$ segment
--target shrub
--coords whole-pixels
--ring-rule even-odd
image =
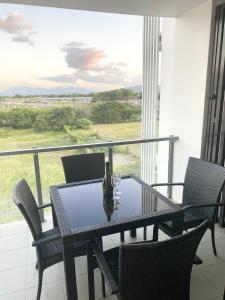
[[[135,107],[128,103],[115,101],[110,101],[112,102],[100,102],[93,105],[91,111],[91,118],[94,123],[112,123],[127,122],[136,120],[140,117],[141,113],[141,109],[139,107]]]
[[[76,127],[80,129],[89,129],[92,124],[92,123],[89,119],[85,118],[80,118],[82,119],[78,119],[76,123]]]
[[[73,124],[73,123],[75,119],[75,114],[74,109],[73,111],[71,107],[64,107],[60,108],[56,108],[43,111],[40,111],[35,120],[34,125],[33,123],[33,128],[37,131],[55,130],[56,131],[63,130],[64,125],[67,124]]]
[[[8,126],[16,129],[20,129],[31,128],[35,120],[36,114],[37,113],[33,111],[35,110],[24,108],[15,108],[2,115],[6,114],[5,115],[5,126]]]

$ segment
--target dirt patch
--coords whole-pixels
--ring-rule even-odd
[[[130,154],[114,153],[113,156],[113,163],[117,165],[126,165],[132,163],[134,163],[137,159],[137,158]]]

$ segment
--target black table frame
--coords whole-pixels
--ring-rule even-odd
[[[102,224],[98,224],[75,229],[71,228],[59,194],[58,189],[63,187],[79,185],[94,182],[99,182],[99,180],[91,180],[55,186],[50,187],[50,195],[53,206],[53,218],[54,224],[58,226],[60,231],[63,248],[65,279],[68,300],[78,300],[74,260],[73,255],[73,243],[77,241],[94,239],[100,237],[124,231],[138,228],[172,220],[176,224],[177,234],[181,233],[182,223],[184,215],[184,211],[177,205],[166,197],[134,175],[126,176],[132,178],[150,190],[152,194],[159,198],[169,205],[171,209],[164,210],[145,214],[138,215]]]

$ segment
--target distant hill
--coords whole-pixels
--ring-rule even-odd
[[[33,95],[51,95],[49,94],[57,95],[61,95],[80,94],[86,95],[94,91],[84,88],[76,87],[78,88],[72,87],[58,87],[49,89],[47,88],[36,88],[24,86],[17,86],[19,87],[14,87],[4,90],[0,92],[0,96],[11,96],[20,95],[24,96]]]
[[[141,85],[138,85],[130,87],[126,88],[129,89],[133,91],[135,93],[141,93],[142,91],[142,86]]]
[[[42,95],[62,95],[81,94],[86,95],[92,93],[96,93],[96,91],[95,91],[80,87],[71,87],[73,86],[67,87],[46,88],[37,88],[26,86],[18,86],[16,87],[12,87],[2,91],[0,91],[0,96],[12,96],[19,95],[23,96]],[[138,85],[134,86],[125,88],[131,90],[135,93],[141,93],[142,91],[142,87],[141,85]]]

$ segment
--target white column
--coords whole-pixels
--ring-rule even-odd
[[[143,43],[143,77],[142,122],[142,138],[151,138],[156,137],[157,123],[157,101],[159,90],[159,70],[160,32],[160,18],[156,17],[144,16],[144,27],[143,34],[144,32]],[[153,183],[156,179],[156,174],[155,170],[156,166],[156,144],[154,143],[142,144],[141,155],[141,175],[143,180],[148,183]]]

